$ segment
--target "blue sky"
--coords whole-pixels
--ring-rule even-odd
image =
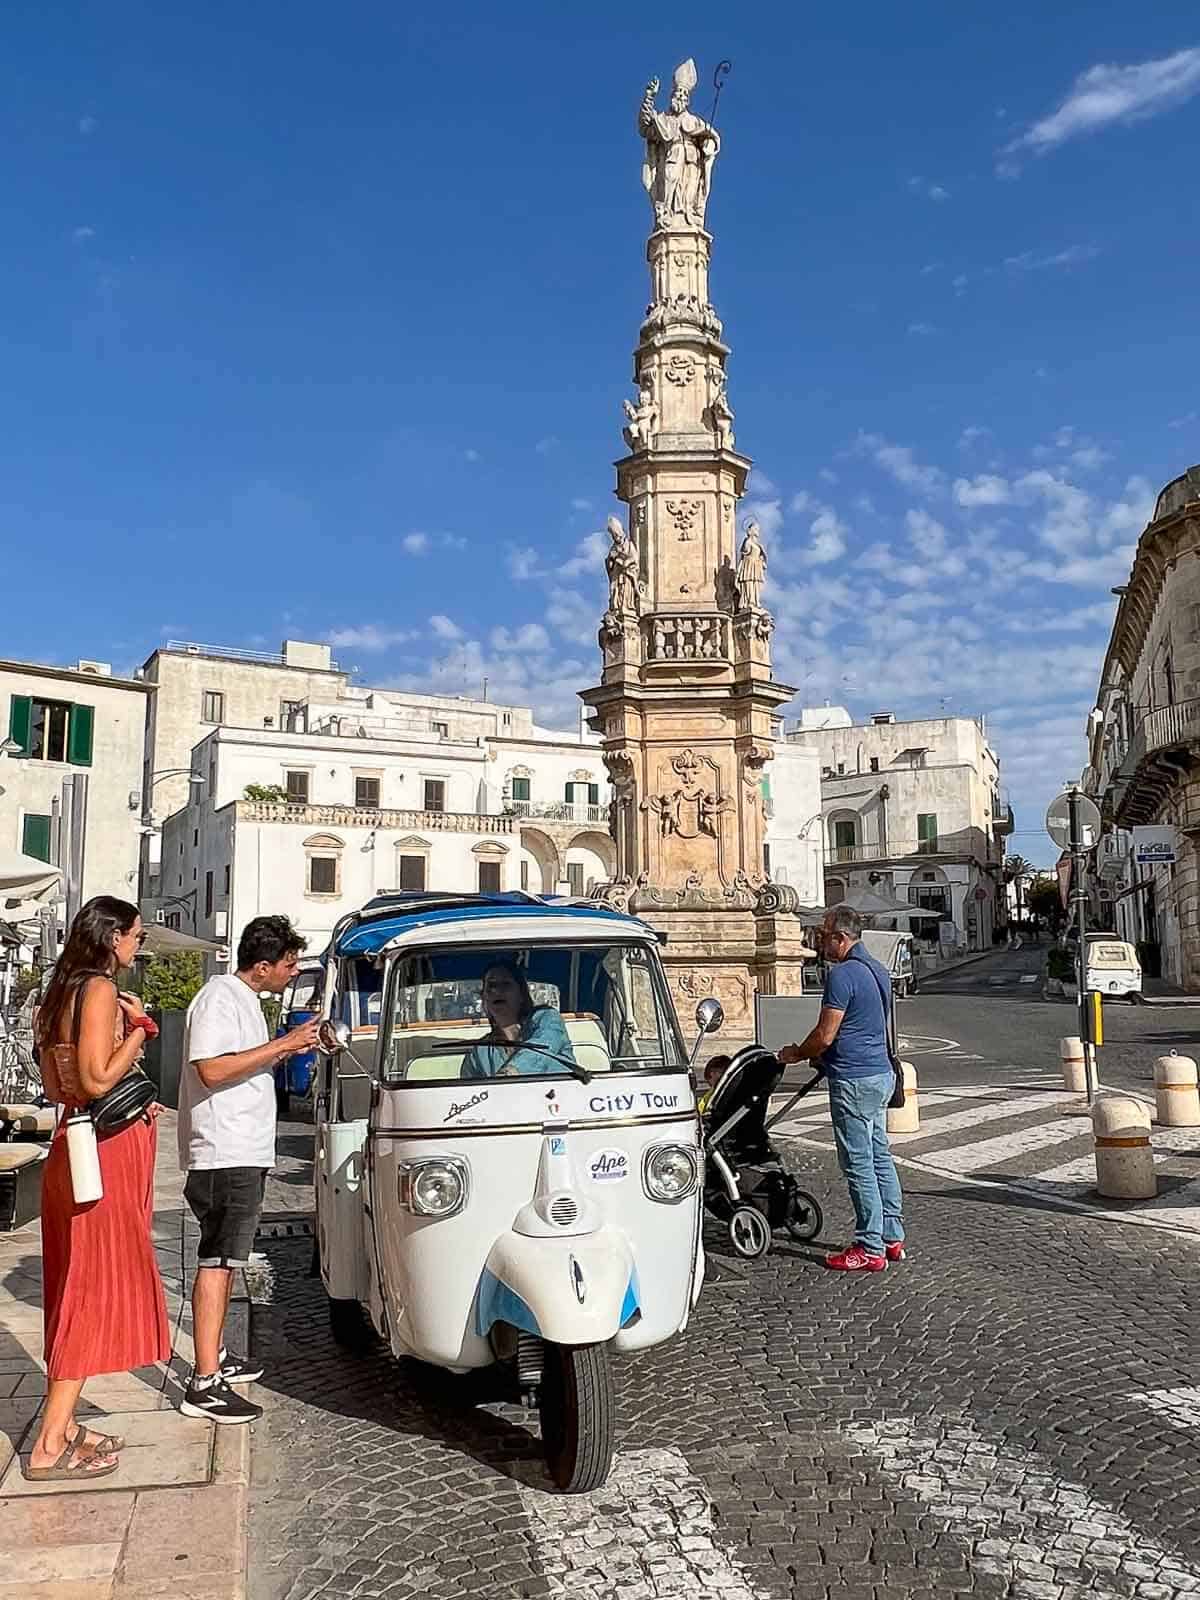
[[[1158,486],[1200,457],[1194,160],[1200,134],[1200,25],[1193,5],[1039,5],[816,8],[695,4],[655,27],[643,7],[312,5],[53,5],[11,5],[0,77],[5,174],[0,183],[0,536],[8,553],[3,654],[46,661],[98,656],[128,668],[165,636],[274,648],[281,636],[330,637],[366,681],[489,692],[534,704],[546,722],[573,722],[572,694],[598,674],[599,555],[635,335],[648,293],[643,251],[649,220],[633,118],[645,79],[695,55],[706,113],[715,62],[733,59],[718,118],[724,141],[711,203],[713,300],[726,325],[738,443],[757,463],[751,498],[767,536],[779,671],[807,703],[841,699],[857,711],[986,713],[1020,817],[1014,847],[1046,860],[1041,808],[1084,759],[1081,736],[1119,583]]]

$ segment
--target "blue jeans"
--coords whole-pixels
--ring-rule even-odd
[[[886,1110],[893,1088],[893,1073],[857,1078],[829,1077],[831,1115],[840,1168],[846,1178],[856,1219],[855,1241],[873,1254],[882,1254],[884,1243],[903,1240],[901,1188],[887,1139]]]

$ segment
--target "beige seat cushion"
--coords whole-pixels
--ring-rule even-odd
[[[53,1107],[39,1107],[23,1104],[0,1105],[0,1122],[14,1125],[22,1133],[48,1136],[52,1134],[56,1125],[55,1111]]]
[[[46,1154],[46,1147],[28,1143],[17,1142],[0,1145],[0,1172],[19,1170],[43,1159]]]

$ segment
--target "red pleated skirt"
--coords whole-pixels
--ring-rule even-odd
[[[104,1192],[100,1200],[77,1206],[73,1198],[64,1121],[57,1130],[44,1168],[41,1223],[43,1248],[43,1296],[47,1374],[50,1379],[80,1379],[138,1368],[170,1359],[171,1340],[163,1289],[152,1242],[153,1186],[157,1133],[154,1124],[143,1121],[97,1140]]]

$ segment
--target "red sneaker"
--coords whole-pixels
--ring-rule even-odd
[[[845,1250],[827,1255],[824,1264],[831,1269],[841,1271],[856,1271],[879,1272],[885,1270],[887,1265],[887,1258],[885,1254],[873,1255],[859,1244],[854,1244]]]
[[[898,1262],[906,1258],[905,1246],[903,1241],[885,1241],[884,1252],[888,1263]]]

